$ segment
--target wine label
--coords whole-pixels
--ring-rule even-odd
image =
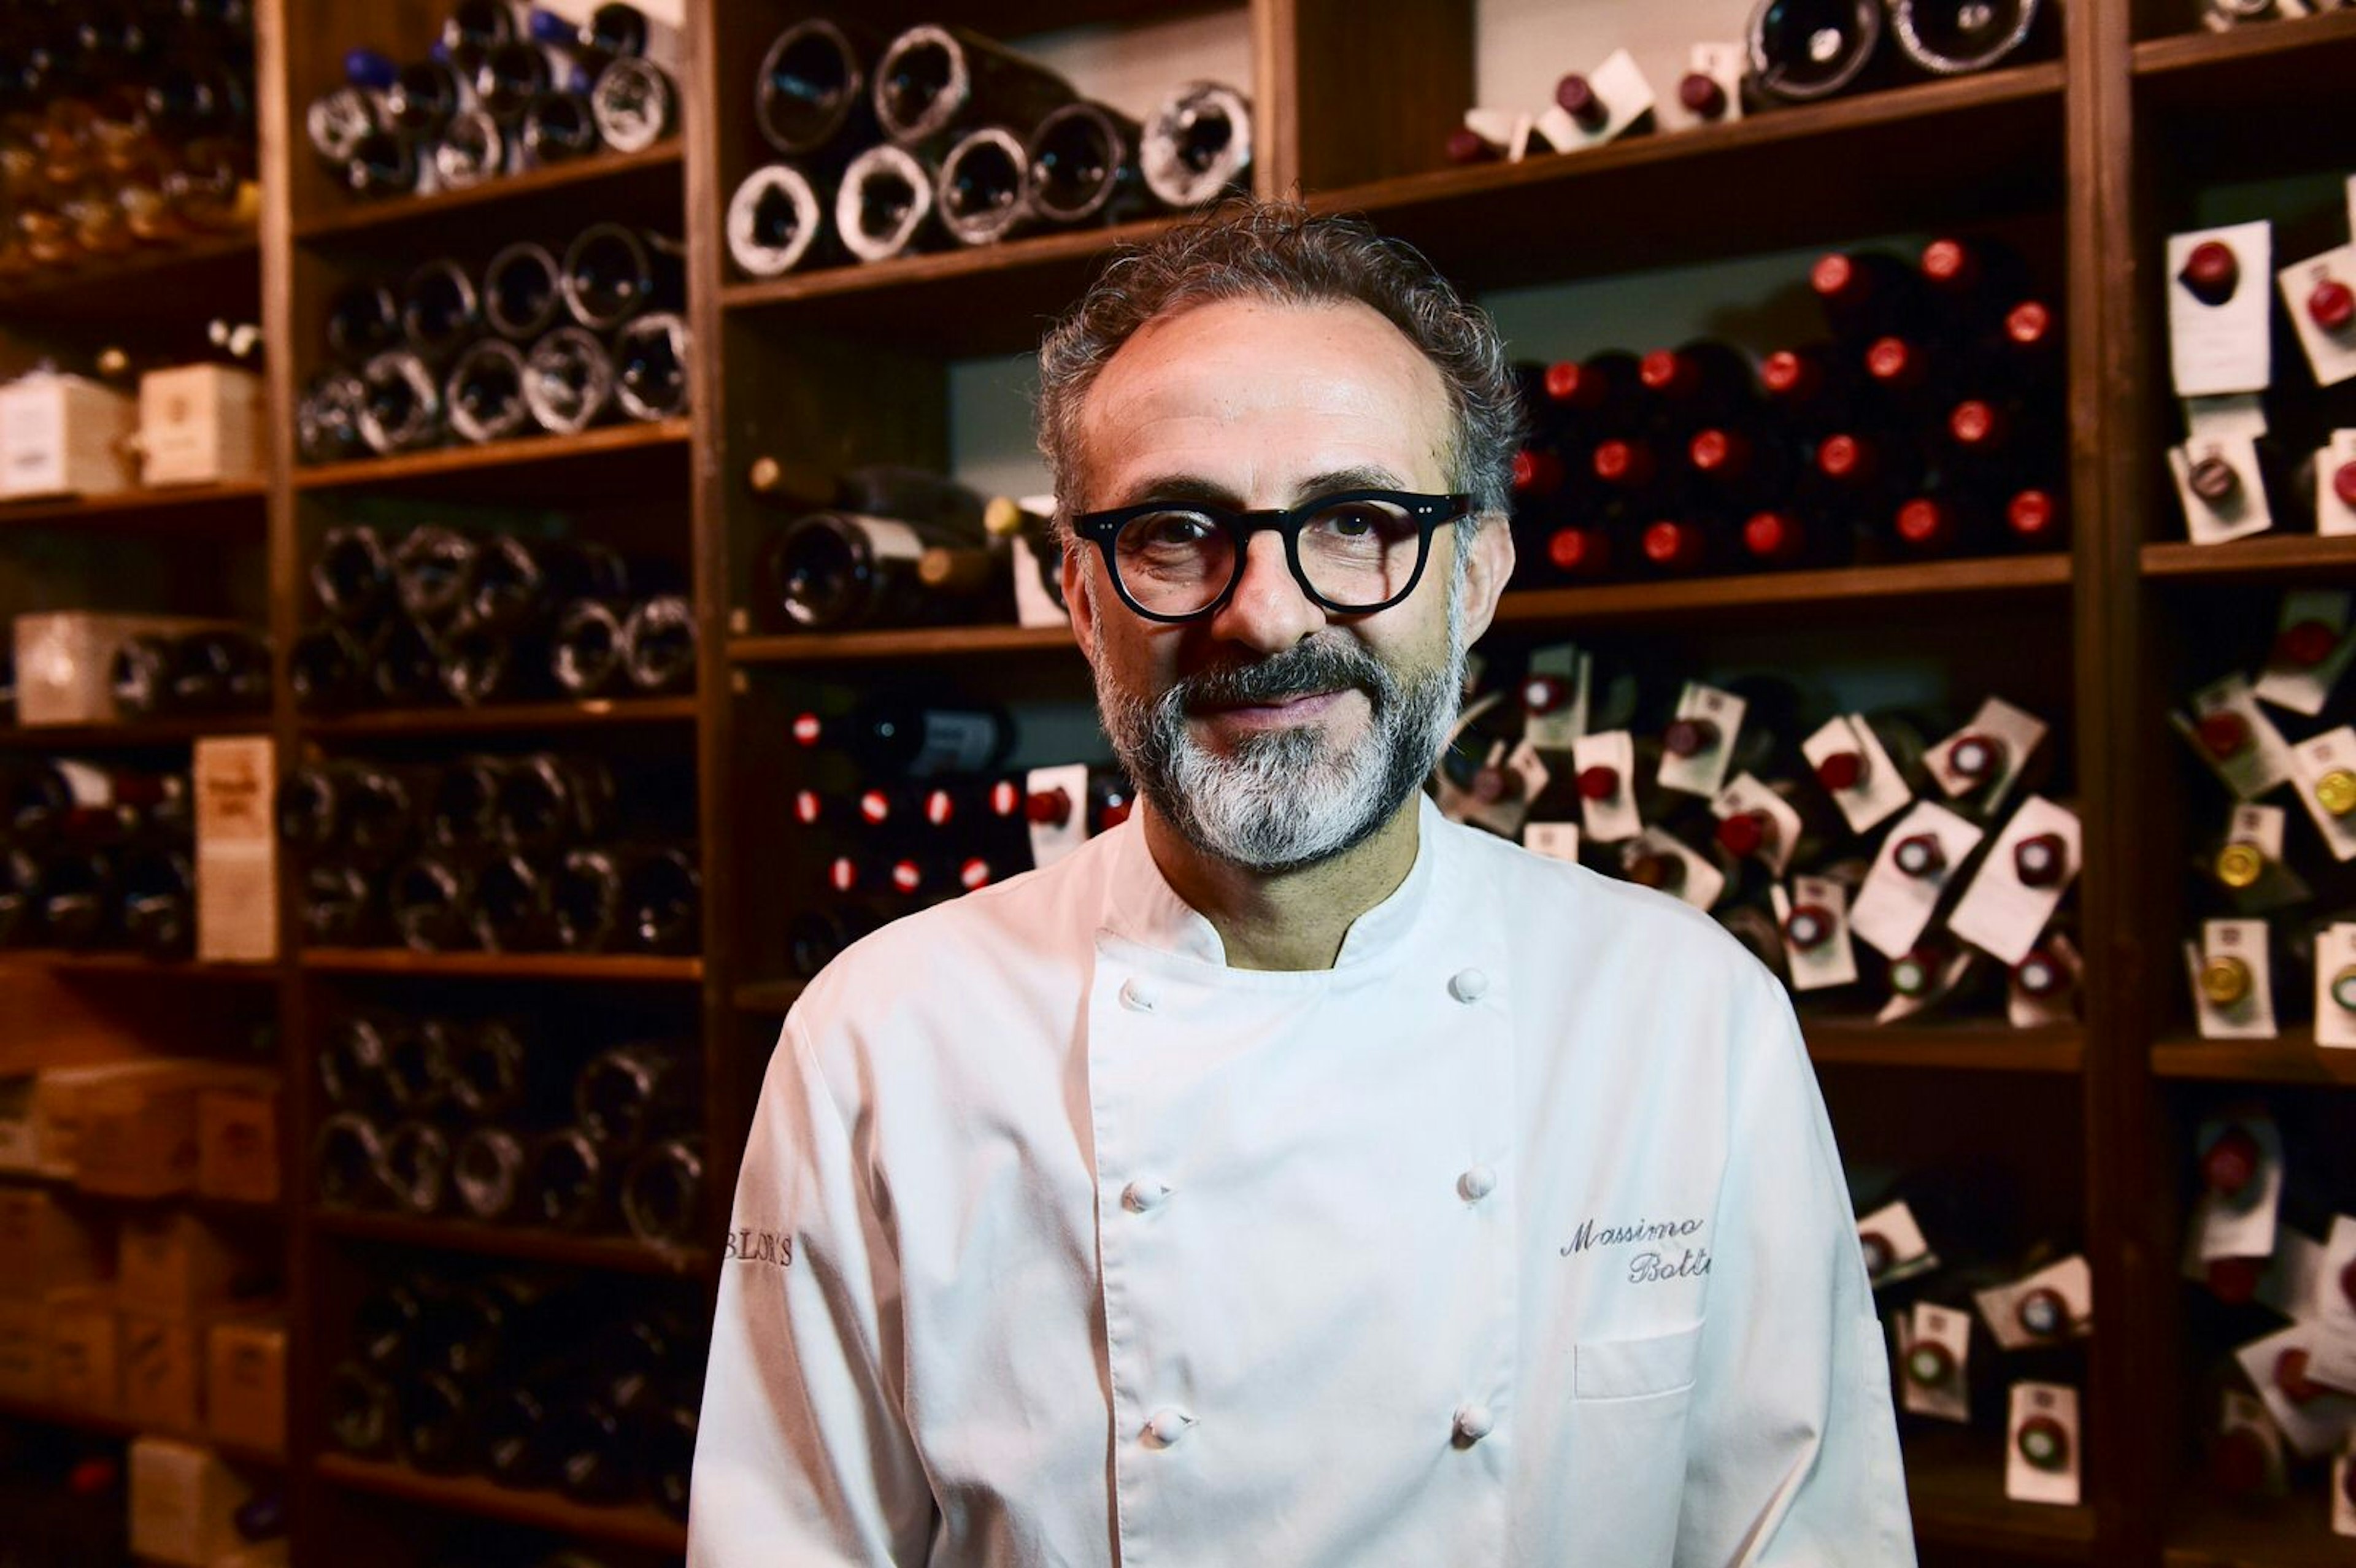
[[[1705,741],[1690,755],[1677,756],[1665,748],[1656,777],[1661,787],[1708,797],[1716,796],[1724,786],[1725,777],[1740,735],[1747,705],[1742,698],[1699,682],[1685,683],[1674,717],[1698,726]]]
[[[2255,444],[2252,437],[2228,436],[2206,438],[2168,450],[2169,462],[2191,543],[2212,546],[2268,530],[2273,525]],[[2231,487],[2219,498],[2211,499],[2197,492],[2193,481],[2194,469],[2212,462],[2222,463],[2232,475]]]
[[[1684,866],[1684,874],[1675,891],[1676,896],[1696,908],[1708,912],[1724,893],[1728,878],[1709,859],[1695,851],[1678,837],[1655,827],[1646,827],[1637,836],[1633,847],[1639,852],[1674,858]]]
[[[2317,1286],[2309,1299],[2314,1307],[2317,1344],[2312,1355],[2310,1373],[2319,1381],[2344,1392],[2356,1392],[2356,1216],[2336,1215],[2323,1248]]]
[[[1858,936],[1889,958],[1900,958],[1914,948],[1929,925],[1949,885],[1986,835],[1978,826],[1933,803],[1922,801],[1899,822],[1884,839],[1856,901],[1850,923]],[[1901,849],[1924,838],[1936,844],[1936,867],[1918,876],[1900,868]]]
[[[2023,1381],[2012,1385],[2009,1396],[2006,1496],[2013,1500],[2073,1507],[2081,1502],[2081,1436],[2077,1390],[2067,1385]]]
[[[1771,900],[1783,940],[1792,989],[1799,992],[1852,984],[1858,978],[1845,886],[1829,879],[1803,877],[1795,879],[1788,893],[1780,882],[1771,888]],[[1818,939],[1804,945],[1794,939],[1793,912],[1801,909],[1810,910],[1821,933]]]
[[[2268,927],[2263,919],[2225,919],[2202,922],[2200,941],[2186,943],[2185,953],[2199,1031],[2203,1039],[2272,1039],[2277,1034],[2271,992]]]
[[[2292,1320],[2313,1320],[2319,1309],[2319,1293],[2325,1284],[2323,1270],[2325,1245],[2291,1225],[2277,1223],[2274,1252],[2257,1280],[2253,1298]],[[2187,1273],[2189,1278],[2206,1281],[2207,1263],[2192,1255]]]
[[[1918,997],[1894,993],[1875,1016],[1877,1026],[1900,1023],[1937,1008],[1967,981],[1973,969],[1985,961],[1981,955],[1969,948],[1960,948],[1944,961],[1929,989]]]
[[[2350,636],[2351,593],[2343,590],[2296,590],[2286,593],[2278,615],[2276,642],[2266,667],[2254,688],[2254,696],[2277,707],[2312,718],[2320,713],[2356,651],[2356,637]],[[2327,630],[2331,640],[2321,643]]]
[[[2356,923],[2331,923],[2317,934],[2314,965],[2315,1039],[2320,1048],[2356,1049]]]
[[[2331,1452],[2356,1424],[2356,1398],[2315,1381],[2312,1371],[2319,1337],[2315,1324],[2296,1323],[2237,1348],[2234,1355],[2289,1445],[2300,1456],[2313,1460]]]
[[[1494,801],[1472,800],[1463,818],[1510,838],[1517,837],[1532,805],[1544,791],[1551,773],[1535,748],[1525,738],[1508,748],[1504,741],[1496,741],[1485,765],[1502,770],[1514,784],[1512,792]]]
[[[1933,1252],[1909,1204],[1898,1200],[1858,1220],[1858,1241],[1865,1255],[1870,1285],[1877,1290],[1941,1267],[1937,1254]]]
[[[978,772],[988,766],[997,748],[1001,729],[995,718],[985,712],[928,708],[921,712],[922,743],[906,771],[913,777]]]
[[[1718,820],[1754,812],[1764,814],[1776,824],[1772,841],[1762,846],[1762,858],[1776,880],[1785,876],[1805,827],[1798,811],[1780,794],[1747,772],[1730,781],[1711,803],[1712,813]]]
[[[1894,1316],[1893,1324],[1899,1363],[1899,1381],[1903,1408],[1912,1413],[1961,1424],[1969,1424],[1968,1361],[1972,1320],[1967,1313],[1928,1302],[1920,1302]]]
[[[2010,1351],[2085,1337],[2093,1324],[2091,1266],[2083,1256],[2072,1254],[2018,1280],[1974,1293],[1974,1300],[1982,1318],[2001,1349]]]
[[[1597,843],[1615,843],[1634,837],[1644,827],[1635,802],[1633,737],[1624,730],[1580,737],[1573,745],[1573,765],[1582,776],[1592,768],[1611,768],[1619,783],[1615,793],[1603,800],[1591,799],[1581,790],[1581,822],[1585,837]]]
[[[1587,730],[1593,660],[1570,643],[1559,643],[1533,649],[1528,659],[1525,696],[1527,711],[1524,734],[1534,746],[1551,751],[1569,751]],[[1530,704],[1528,697],[1541,691],[1549,700]]]
[[[2171,364],[2175,391],[2180,396],[2264,391],[2271,383],[2269,300],[2263,283],[2271,272],[2271,227],[2264,220],[2169,236],[2166,247]],[[2187,279],[2187,265],[2197,248],[2211,242],[2223,246],[2233,258],[2236,276],[2230,287],[2198,293]]]
[[[2029,796],[2002,830],[1947,923],[1957,935],[2011,966],[2026,958],[2054,913],[2081,864],[2081,823],[2074,813],[2039,795]],[[2059,852],[2047,880],[2041,869],[2024,878],[2024,859],[2041,868],[2051,851]]]
[[[2040,944],[2046,953],[2065,970],[2069,983],[2056,993],[2034,995],[2023,987],[2017,966],[2008,976],[2006,1019],[2012,1029],[2029,1029],[2071,1022],[2075,1017],[2074,1001],[2083,972],[2083,959],[2078,950],[2067,935],[2056,931],[2044,937]]]
[[[2341,488],[2340,475],[2349,473],[2351,487],[2356,489],[2356,430],[2336,430],[2317,457],[2316,486],[2318,506],[2317,528],[2320,536],[2344,536],[2356,534],[2356,505],[2351,505]]]
[[[1525,847],[1540,855],[1574,863],[1579,862],[1580,830],[1577,823],[1532,821],[1525,824],[1522,840]]]
[[[1998,809],[2049,731],[2040,720],[1995,697],[1987,699],[1968,724],[1925,752],[1924,764],[1943,791],[1952,798],[1977,794],[1988,814]],[[1960,742],[1974,735],[2000,741],[2004,749],[2004,768],[1996,781],[1976,783],[1957,771],[1954,757]]]
[[[1552,105],[1537,119],[1535,130],[1556,152],[1569,152],[1616,139],[1655,106],[1653,89],[1625,48],[1616,51],[1585,78],[1606,113],[1597,127],[1590,131],[1558,105]]]
[[[2172,711],[2170,722],[2223,784],[2244,801],[2256,800],[2297,776],[2297,763],[2287,741],[2258,706],[2247,677],[2235,673],[2196,691],[2189,701],[2190,717]],[[2203,738],[2205,727],[2221,722],[2233,735],[2232,748],[2222,756]]]
[[[2187,431],[2187,443],[2241,437],[2254,440],[2268,433],[2270,429],[2262,397],[2253,392],[2179,399]]]
[[[2294,325],[2318,387],[2330,387],[2356,376],[2356,245],[2342,245],[2282,269],[2276,276],[2285,308]]]
[[[2343,862],[2356,858],[2356,730],[2344,726],[2301,741],[2292,752],[2300,798],[2335,859]]]
[[[2204,1180],[2190,1222],[2199,1258],[2204,1264],[2222,1258],[2266,1258],[2274,1249],[2284,1172],[2283,1147],[2279,1130],[2271,1117],[2261,1114],[2208,1117],[2201,1125],[2195,1137],[2196,1168],[2206,1168],[2221,1141],[2245,1142],[2255,1150],[2253,1172],[2240,1188],[2228,1195]]]
[[[280,869],[273,805],[276,777],[274,741],[270,736],[205,737],[193,743],[191,773],[195,818],[194,892],[196,955],[209,961],[266,962],[278,958]]]
[[[1076,850],[1087,837],[1088,770],[1084,763],[1031,769],[1024,781],[1028,837],[1034,868],[1044,869]],[[1031,800],[1055,801],[1059,795],[1065,807],[1059,817],[1053,812],[1031,813],[1026,808]]]
[[[1802,742],[1803,756],[1815,767],[1829,756],[1851,752],[1861,757],[1865,763],[1858,781],[1853,786],[1827,791],[1853,831],[1863,834],[1912,803],[1912,791],[1863,716],[1837,716]]]

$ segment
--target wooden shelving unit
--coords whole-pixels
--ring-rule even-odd
[[[369,201],[348,200],[293,219],[293,237],[297,242],[362,241],[370,245],[399,243],[420,233],[436,239],[452,225],[475,222],[490,214],[504,221],[541,209],[565,208],[575,214],[626,207],[642,191],[654,199],[668,198],[675,210],[682,173],[682,141],[675,135],[637,153],[611,153],[523,172],[470,187],[411,197]]]
[[[367,487],[415,486],[455,480],[478,480],[492,471],[538,470],[528,476],[535,485],[551,483],[545,471],[561,464],[574,472],[571,476],[589,484],[642,483],[648,461],[679,463],[684,456],[692,432],[690,421],[668,421],[600,426],[572,435],[545,434],[300,468],[294,472],[293,487],[306,492]]]
[[[518,979],[692,984],[702,980],[705,969],[701,957],[652,955],[542,953],[496,954],[473,952],[422,953],[402,949],[346,948],[305,948],[296,959],[302,970],[320,974],[397,976],[420,978]]]
[[[1813,1019],[1802,1014],[1803,1031],[1812,1058],[1820,1065],[1918,1068],[2075,1075],[2083,1071],[2084,1043],[2081,1029],[2061,1026],[2015,1029],[2005,1027],[2000,1019],[1875,1026],[1870,1020],[1849,1021]]]
[[[266,526],[268,485],[255,482],[134,490],[59,499],[0,502],[0,528],[36,527],[197,533],[210,537],[249,535],[259,538]]]
[[[400,1245],[481,1254],[530,1263],[653,1275],[699,1276],[712,1266],[710,1249],[699,1247],[659,1247],[627,1236],[578,1235],[519,1226],[491,1225],[448,1218],[423,1218],[314,1206],[309,1211],[310,1224],[324,1234]]]
[[[1922,1543],[1991,1555],[1994,1560],[2088,1563],[2104,1561],[2096,1555],[2097,1533],[2094,1509],[2015,1502],[2003,1496],[2001,1447],[1985,1434],[1916,1425],[1906,1431],[1908,1484],[1918,1535]]]
[[[62,1427],[115,1437],[160,1436],[212,1448],[232,1463],[264,1470],[278,1470],[285,1466],[288,1458],[283,1450],[256,1448],[243,1444],[225,1442],[201,1431],[193,1433],[134,1423],[121,1417],[50,1403],[0,1399],[0,1420]]]
[[[426,1475],[397,1464],[360,1459],[338,1453],[322,1453],[312,1462],[312,1473],[319,1481],[439,1509],[539,1527],[553,1533],[589,1543],[637,1547],[676,1555],[686,1550],[685,1525],[644,1504],[602,1507],[580,1504],[553,1492],[511,1489],[474,1476],[439,1477]]]
[[[372,737],[458,736],[651,724],[693,723],[701,711],[694,697],[679,697],[597,699],[582,701],[492,705],[477,708],[391,709],[302,718],[298,727],[305,737],[319,740]]]
[[[0,726],[0,748],[74,751],[144,750],[181,745],[208,736],[269,733],[271,718],[262,715],[210,717],[193,719],[166,718],[104,723]]]

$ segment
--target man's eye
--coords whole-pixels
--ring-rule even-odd
[[[1412,520],[1398,507],[1373,502],[1344,502],[1317,512],[1310,524],[1316,532],[1336,540],[1395,539],[1406,532],[1412,532]]]
[[[1136,547],[1152,549],[1182,548],[1200,545],[1215,531],[1210,520],[1199,514],[1188,512],[1169,512],[1153,514],[1132,520],[1124,530]]]

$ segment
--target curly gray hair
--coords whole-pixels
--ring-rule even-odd
[[[1361,219],[1312,215],[1299,203],[1237,197],[1116,255],[1074,308],[1051,329],[1041,344],[1037,435],[1057,495],[1057,528],[1067,529],[1080,466],[1080,411],[1089,386],[1121,346],[1150,321],[1201,304],[1245,297],[1296,305],[1356,300],[1381,314],[1427,357],[1447,385],[1453,415],[1449,463],[1455,489],[1471,496],[1481,517],[1501,517],[1508,511],[1513,456],[1521,440],[1523,417],[1502,338],[1486,313],[1465,301],[1413,246],[1381,235]]]

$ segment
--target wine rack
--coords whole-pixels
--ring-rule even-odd
[[[707,1236],[723,1231],[761,1062],[799,987],[776,960],[778,897],[760,884],[787,852],[776,809],[775,693],[806,679],[859,688],[981,671],[1024,692],[1084,700],[1085,671],[1065,632],[989,626],[757,636],[737,627],[760,542],[775,520],[742,483],[750,458],[948,464],[952,366],[1029,348],[1114,246],[1168,219],[743,282],[726,262],[723,207],[755,156],[745,132],[750,67],[798,5],[688,0],[680,131],[659,144],[455,191],[368,203],[338,201],[302,141],[301,113],[364,37],[425,37],[440,15],[430,0],[255,0],[263,205],[258,233],[0,284],[0,361],[13,368],[53,343],[169,333],[214,313],[263,323],[273,446],[267,483],[0,506],[0,607],[27,610],[105,583],[108,562],[154,560],[120,589],[141,601],[215,601],[266,614],[282,650],[305,621],[308,552],[354,507],[457,503],[579,508],[593,531],[631,507],[665,509],[699,617],[694,696],[307,716],[281,690],[267,720],[0,731],[0,748],[179,752],[202,733],[268,732],[284,770],[307,748],[448,755],[492,735],[660,749],[692,771],[705,855],[704,950],[692,956],[381,953],[300,947],[289,880],[280,963],[154,965],[109,955],[8,954],[5,965],[102,988],[131,974],[203,1008],[222,986],[267,987],[278,1012],[285,1095],[284,1264],[291,1288],[290,1452],[236,1457],[285,1467],[297,1563],[339,1552],[391,1568],[424,1561],[396,1522],[452,1541],[480,1518],[519,1527],[513,1559],[565,1540],[592,1543],[619,1562],[676,1558],[681,1527],[646,1507],[605,1510],[322,1452],[316,1438],[329,1311],[388,1259],[515,1260],[711,1290],[720,1265],[712,1246],[670,1249],[321,1208],[310,1200],[308,1147],[321,1113],[310,1058],[323,1018],[352,987],[394,995],[607,996],[675,1010],[700,1037]],[[1877,1104],[1954,1099],[1974,1126],[1999,1125],[2008,1095],[2039,1101],[2051,1137],[2017,1151],[2093,1261],[2101,1321],[2090,1350],[2087,1504],[2072,1509],[2008,1504],[1980,1434],[1909,1435],[1910,1483],[1925,1563],[2061,1562],[2279,1568],[2346,1559],[2315,1519],[2225,1510],[2196,1485],[2174,1268],[2186,1202],[2176,1176],[2199,1095],[2263,1083],[2356,1128],[2356,1063],[2297,1033],[2254,1046],[2193,1039],[2177,957],[2187,816],[2169,705],[2175,642],[2200,639],[2213,597],[2240,584],[2356,583],[2356,541],[2289,534],[2201,549],[2184,544],[2164,482],[2165,344],[2156,305],[2161,237],[2245,177],[2319,180],[2356,165],[2356,144],[2328,117],[2356,62],[2356,14],[2204,32],[2193,0],[2079,0],[2062,8],[2061,55],[1517,163],[1446,168],[1440,149],[1474,93],[1482,19],[1457,0],[1365,7],[1248,0],[1182,9],[1228,21],[1253,39],[1254,187],[1370,217],[1476,291],[1557,285],[1983,221],[2029,226],[2067,263],[2072,545],[2068,554],[1516,592],[1501,605],[1494,640],[1594,635],[1694,647],[1917,635],[1962,659],[1987,627],[2032,629],[2067,712],[2085,848],[2083,1021],[2029,1032],[1960,1023],[1906,1032],[1825,1023],[1809,1034],[1845,1145]],[[294,462],[293,412],[327,296],[372,263],[423,260],[483,235],[559,237],[588,212],[685,230],[694,389],[689,418],[306,467]],[[1127,0],[969,0],[930,12],[894,3],[887,22],[948,18],[1016,41],[1069,27],[1152,26],[1162,9]],[[1740,4],[1680,0],[1697,35],[1739,32]],[[126,1425],[20,1404],[0,1417],[126,1434]]]

